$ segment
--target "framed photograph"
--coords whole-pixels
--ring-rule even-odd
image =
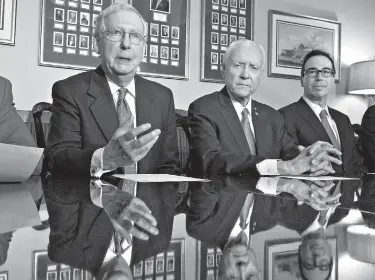
[[[51,271],[53,272],[48,271],[46,277],[47,280],[57,280],[57,272],[55,271]]]
[[[156,273],[164,273],[165,269],[164,268],[164,258],[157,258],[156,261]]]
[[[300,72],[303,60],[305,55],[312,50],[319,49],[326,51],[331,55],[334,61],[337,72],[335,78],[336,83],[340,81],[341,39],[341,24],[335,21],[318,18],[292,14],[271,10],[270,9],[269,14],[268,55],[268,76],[273,77],[293,79],[300,79]]]
[[[73,280],[84,280],[83,276],[84,274],[83,270],[77,269],[73,269]]]
[[[62,6],[59,1],[54,1],[42,0],[40,36],[39,57],[39,65],[43,66],[82,70],[94,69],[100,65],[100,59],[92,47],[94,41],[93,34],[94,28],[98,14],[98,8],[103,10],[113,3],[115,0],[69,0],[69,2],[80,2],[78,3],[72,3],[77,7],[69,7],[66,0]],[[80,53],[86,53],[82,56]],[[89,9],[83,7],[89,7]]]
[[[172,27],[172,31],[171,38],[174,39],[179,39],[179,27],[173,26]]]
[[[70,270],[61,270],[60,273],[60,280],[70,280]]]
[[[215,279],[215,273],[216,275],[216,279],[218,279],[217,274],[219,264],[222,257],[222,251],[217,247],[212,246],[200,241],[197,241],[197,275],[196,279],[199,280]]]
[[[168,59],[169,57],[169,47],[163,46],[161,46],[160,57],[163,59]]]
[[[241,37],[253,40],[254,34],[254,18],[255,0],[221,0],[216,4],[212,3],[212,0],[202,0],[202,13],[201,17],[202,21],[201,56],[201,71],[200,80],[206,82],[223,83],[221,61],[221,54],[225,52],[229,45]]]
[[[72,24],[77,24],[77,11],[72,10],[68,10],[67,23]]]
[[[150,48],[148,53],[143,59],[139,67],[138,75],[144,76],[184,80],[188,80],[189,76],[189,52],[190,14],[190,0],[130,0],[130,2],[141,14],[150,27],[149,32],[149,37]],[[167,46],[169,51],[172,48],[178,48],[179,52],[178,59],[172,59],[171,53],[166,54],[163,50]]]
[[[0,0],[0,44],[11,45],[15,45],[15,39],[16,19],[16,14],[17,0]]]
[[[8,272],[0,272],[0,280],[8,280]]]
[[[134,265],[133,273],[134,277],[139,277],[143,275],[143,262],[139,262],[138,264]]]
[[[179,49],[177,48],[171,48],[171,59],[174,60],[179,60]]]
[[[161,25],[161,37],[168,38],[169,38],[169,26],[163,25]]]
[[[170,13],[171,9],[171,0],[149,0],[150,8],[150,10],[158,12],[166,13]]]
[[[152,258],[153,259],[149,259],[145,261],[145,275],[153,275],[154,271],[154,259]]]
[[[266,242],[265,247],[265,261],[264,268],[265,274],[264,279],[275,280],[282,279],[286,279],[295,280],[300,279],[300,271],[298,263],[298,249],[301,243],[301,239],[299,238],[297,239],[291,239],[275,240]],[[330,280],[338,280],[338,262],[337,239],[336,237],[328,237],[328,241],[331,245],[333,257],[333,266],[331,275]]]

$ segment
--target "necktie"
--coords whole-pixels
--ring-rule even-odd
[[[330,208],[332,209],[322,210],[321,209],[318,219],[318,221],[321,226],[325,226],[327,219],[330,219],[327,216],[330,210],[332,215],[332,211],[334,211],[334,209]],[[333,189],[330,194],[331,196],[338,194],[340,191],[341,193],[341,181],[338,181],[337,185]],[[338,202],[339,200],[338,198],[338,201],[331,201],[334,203]]]
[[[241,124],[243,128],[245,136],[247,141],[252,155],[256,155],[256,146],[255,139],[253,133],[251,129],[249,117],[249,112],[247,108],[244,108],[242,112],[242,117]]]
[[[340,145],[338,140],[335,135],[335,134],[328,121],[328,114],[326,110],[324,109],[319,113],[321,120],[322,124],[326,131],[331,141],[331,142],[335,148],[341,151],[341,145]]]
[[[117,114],[120,126],[122,125],[132,117],[132,114],[129,106],[125,98],[128,91],[126,88],[120,88],[119,90],[119,94],[117,104]],[[134,194],[135,186],[135,182],[133,181],[127,180],[123,180],[122,186],[122,190]],[[136,163],[132,163],[134,164],[126,166],[124,168],[124,173],[127,174],[136,174],[137,172],[136,167]],[[134,123],[130,126],[134,128]]]
[[[249,214],[250,209],[254,201],[254,193],[249,193],[246,198],[245,202],[242,208],[240,215],[240,223],[239,223],[241,230],[245,230],[248,225],[247,221]]]

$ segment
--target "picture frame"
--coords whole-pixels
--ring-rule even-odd
[[[8,272],[6,271],[2,271],[4,272],[0,272],[0,280],[8,280]]]
[[[142,261],[132,266],[133,275],[134,279],[141,280],[156,279],[185,280],[185,239],[181,238],[172,239],[169,246],[165,251],[160,253],[155,256]]]
[[[196,280],[205,280],[209,279],[214,280],[216,274],[216,279],[218,279],[217,275],[218,275],[219,262],[221,261],[222,257],[222,252],[220,248],[205,243],[197,240],[197,273]],[[234,5],[234,1],[232,4]]]
[[[229,45],[236,40],[243,38],[253,40],[254,36],[254,20],[255,0],[220,0],[216,1],[210,0],[202,0],[202,12],[201,19],[202,23],[201,54],[201,67],[200,80],[204,82],[225,83],[222,74],[222,58]]]
[[[100,58],[93,48],[94,44],[93,30],[95,26],[94,23],[99,13],[113,3],[115,0],[94,0],[77,1],[71,0],[67,1],[59,0],[50,1],[46,0],[41,0],[41,7],[40,39],[39,48],[39,65],[42,66],[81,70],[85,70],[94,69],[100,65]],[[9,1],[7,0],[0,0],[1,1]]]
[[[190,0],[164,0],[160,1],[154,0],[130,0],[130,4],[134,6],[140,13],[148,24],[148,28],[147,49],[137,72],[141,76],[181,80],[189,80],[189,65],[190,21]]]
[[[268,77],[295,79],[300,79],[301,73],[302,62],[305,54],[314,49],[321,49],[328,52],[332,57],[334,61],[336,69],[335,82],[339,84],[341,77],[340,69],[341,65],[341,23],[331,20],[271,10],[269,11],[268,36]]]
[[[298,252],[298,248],[301,243],[302,239],[298,238],[296,239],[285,239],[275,240],[269,241],[265,243],[264,273],[264,279],[269,280],[286,279],[295,280],[300,279],[300,272],[297,258]],[[333,280],[338,280],[338,262],[337,237],[328,237],[327,239],[330,244],[332,248],[334,262],[330,279]]]
[[[39,250],[33,252],[33,261],[32,276],[32,280],[87,280],[91,279],[90,273],[82,269],[75,268],[65,264],[61,263],[55,263],[49,259],[47,250]],[[1,278],[1,272],[0,275]]]
[[[15,46],[16,22],[16,18],[17,0],[0,0],[0,44]]]

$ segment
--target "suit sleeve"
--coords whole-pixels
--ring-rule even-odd
[[[162,134],[163,135],[162,140],[160,152],[160,158],[158,166],[158,173],[177,174],[181,174],[181,168],[179,159],[179,155],[177,137],[174,100],[172,92],[170,90],[169,99],[169,104],[167,110],[167,117],[163,119],[163,123]]]
[[[293,117],[282,110],[278,110],[281,114],[282,118],[281,119],[280,131],[281,139],[280,141],[281,145],[281,159],[286,160],[290,160],[298,156],[299,152],[298,148],[299,142],[299,141],[295,124],[294,125]]]
[[[70,93],[70,91],[75,90],[64,85],[60,82],[56,82],[53,86],[52,90],[53,104],[51,120],[50,119],[51,126],[47,143],[47,148],[45,151],[45,161],[50,172],[55,175],[73,174],[77,175],[90,176],[91,159],[96,149],[100,148],[99,146],[91,149],[84,149],[83,147],[81,135],[81,121],[78,107],[75,102]]]
[[[364,115],[362,121],[362,129],[363,127],[362,139],[364,158],[364,162],[367,167],[369,172],[375,172],[375,106],[370,106],[367,110]]]
[[[11,83],[7,80],[5,80],[4,87],[1,91],[0,96],[0,138],[2,143],[9,144],[18,145],[23,146],[36,147],[36,144],[34,138],[22,119],[17,113],[15,109],[13,101],[12,88]]]
[[[265,159],[263,157],[251,155],[241,155],[226,151],[218,139],[219,137],[216,128],[216,123],[214,122],[214,118],[207,113],[207,108],[203,108],[198,102],[193,102],[189,107],[189,115],[191,122],[191,159],[190,166],[195,176],[222,174],[236,174],[245,172],[252,175],[258,176],[260,175],[256,166],[259,163]]]

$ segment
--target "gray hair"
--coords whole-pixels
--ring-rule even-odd
[[[146,38],[147,34],[147,23],[137,9],[135,9],[131,4],[114,3],[104,10],[98,15],[96,24],[94,30],[94,36],[97,40],[101,35],[104,30],[105,32],[105,27],[104,20],[112,14],[117,13],[121,11],[131,11],[135,13],[139,16],[142,21],[144,29],[144,35]]]
[[[266,56],[264,48],[260,45],[256,44],[255,42],[248,39],[241,39],[233,42],[229,45],[225,53],[224,53],[222,65],[224,70],[227,66],[227,63],[230,55],[234,48],[240,45],[245,46],[255,46],[259,48],[261,50],[263,58],[262,66],[261,68],[263,72],[265,69],[266,60]]]

